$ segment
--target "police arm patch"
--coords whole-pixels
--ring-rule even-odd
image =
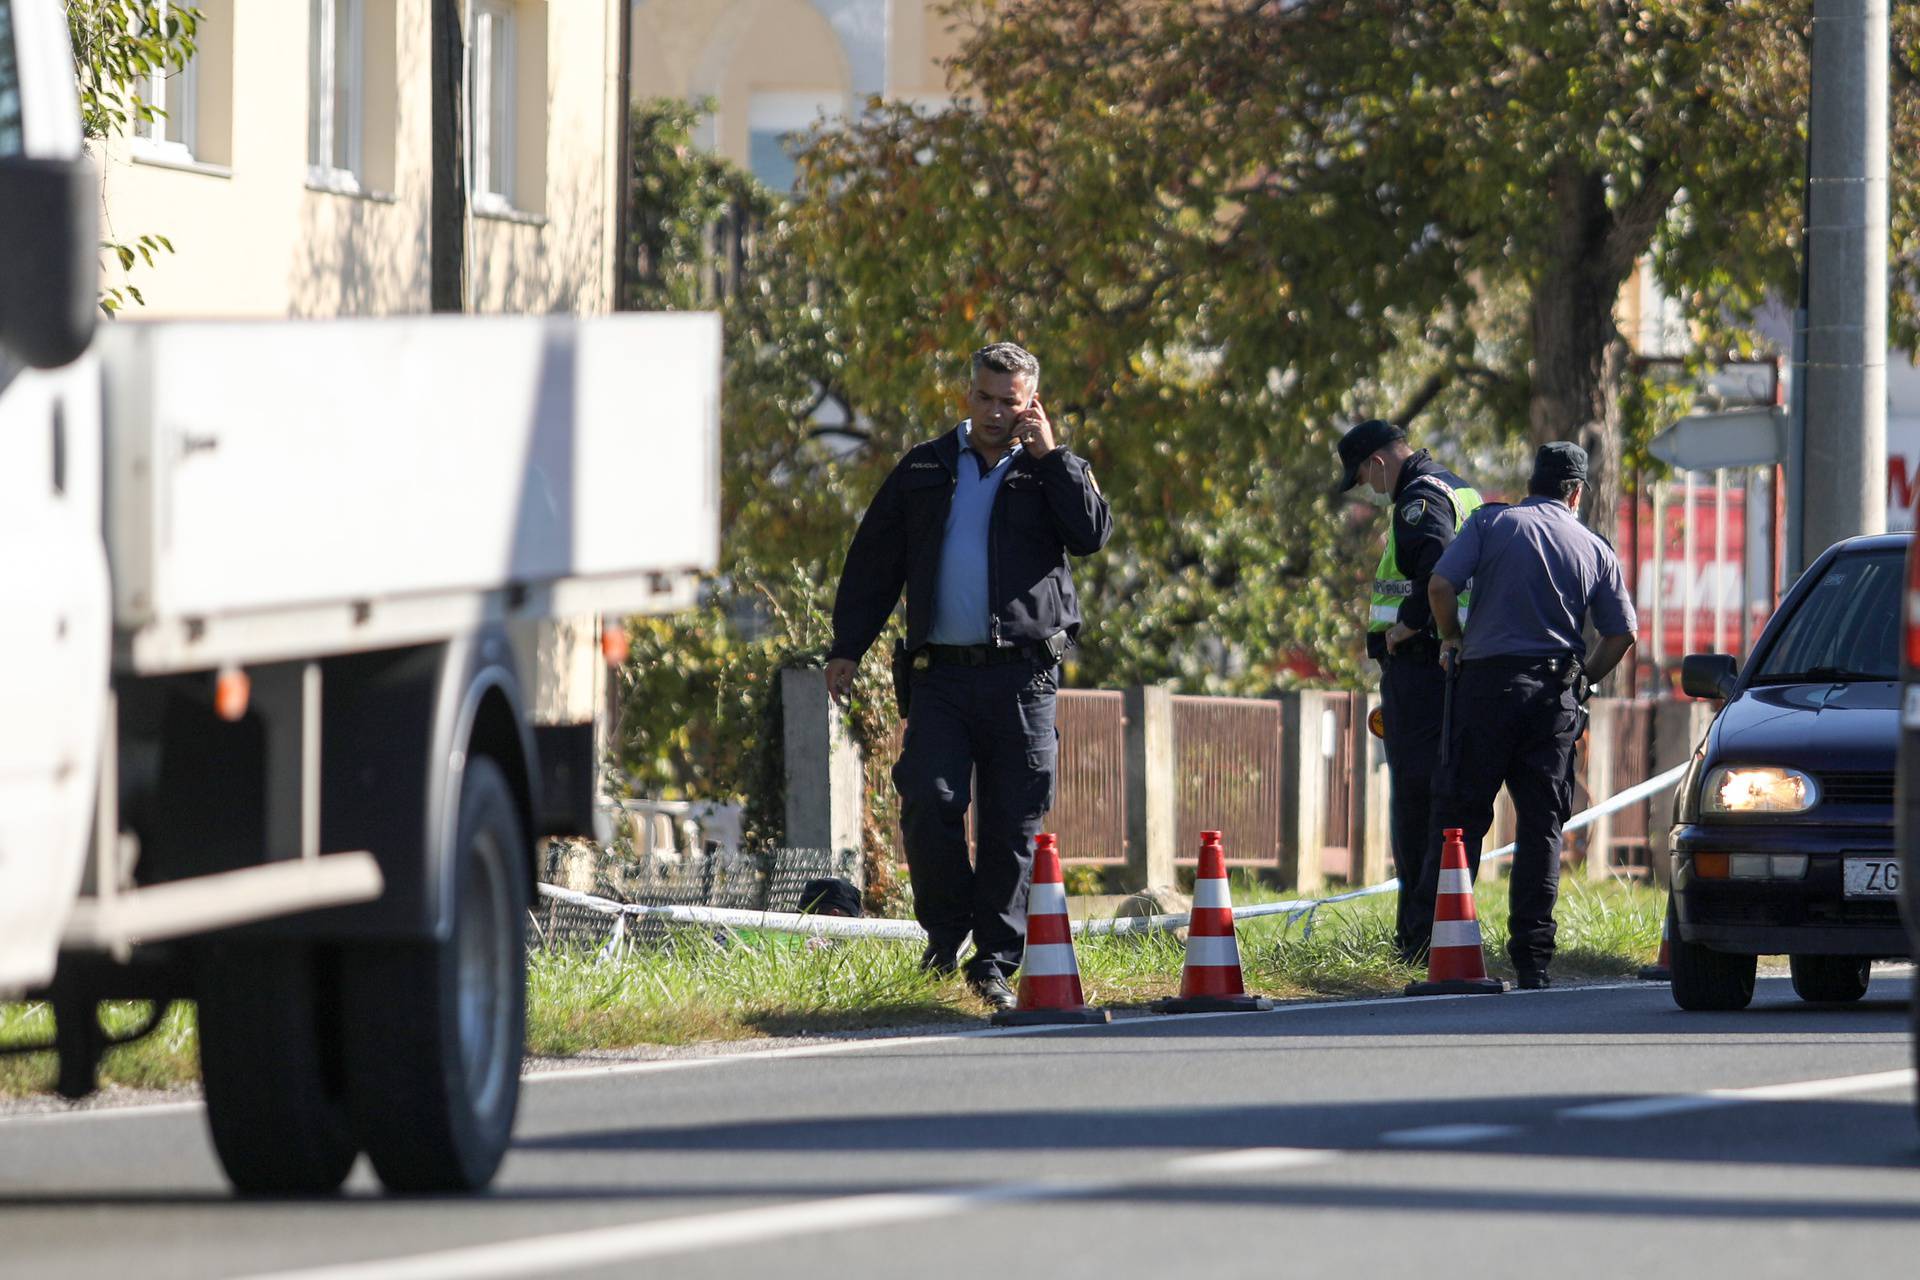
[[[1423,498],[1417,498],[1403,505],[1400,511],[1401,519],[1410,524],[1417,524],[1425,515],[1427,508],[1427,500]]]

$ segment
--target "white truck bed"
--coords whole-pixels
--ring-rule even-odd
[[[120,324],[105,338],[107,521],[118,667],[142,675],[424,642],[468,628],[483,618],[640,613],[685,606],[700,574],[718,565],[720,328],[716,316],[690,313],[568,317],[422,317],[314,322]]]

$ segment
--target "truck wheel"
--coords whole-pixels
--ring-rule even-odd
[[[266,1195],[323,1194],[338,1190],[358,1155],[346,1104],[337,979],[328,957],[303,944],[210,944],[197,958],[198,1019],[201,1067],[211,1137],[224,1169],[239,1192]]]
[[[1789,957],[1792,985],[1795,992],[1803,1001],[1822,1003],[1842,1003],[1859,1001],[1870,986],[1871,959],[1848,956],[1793,955]]]
[[[350,1102],[357,1134],[384,1184],[395,1191],[421,1192],[478,1190],[490,1181],[507,1149],[516,1110],[525,1031],[525,924],[531,851],[505,774],[491,758],[473,757],[465,768],[454,849],[454,926],[445,941],[356,945],[344,957]]]
[[[1692,1011],[1728,1011],[1744,1009],[1750,1004],[1754,989],[1758,956],[1717,952],[1699,944],[1685,942],[1676,934],[1670,942],[1671,991],[1676,1004],[1682,1009]]]

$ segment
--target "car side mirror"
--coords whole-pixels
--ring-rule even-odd
[[[50,159],[11,155],[0,158],[0,345],[35,368],[54,368],[72,362],[88,348],[98,318],[98,175],[85,158]]]
[[[1736,684],[1738,668],[1737,660],[1732,655],[1707,653],[1686,655],[1682,660],[1681,681],[1683,691],[1691,697],[1724,700],[1731,697]]]

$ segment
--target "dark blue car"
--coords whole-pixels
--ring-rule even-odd
[[[1745,672],[1727,655],[1690,655],[1683,661],[1683,686],[1690,695],[1726,699],[1677,791],[1673,842],[1672,991],[1682,1009],[1739,1009],[1751,1002],[1758,956],[1787,953],[1795,991],[1806,1001],[1857,1001],[1867,990],[1872,959],[1909,954],[1899,912],[1900,865],[1894,842],[1894,772],[1899,740],[1900,673],[1908,533],[1853,538],[1831,547],[1795,584],[1760,637]]]

